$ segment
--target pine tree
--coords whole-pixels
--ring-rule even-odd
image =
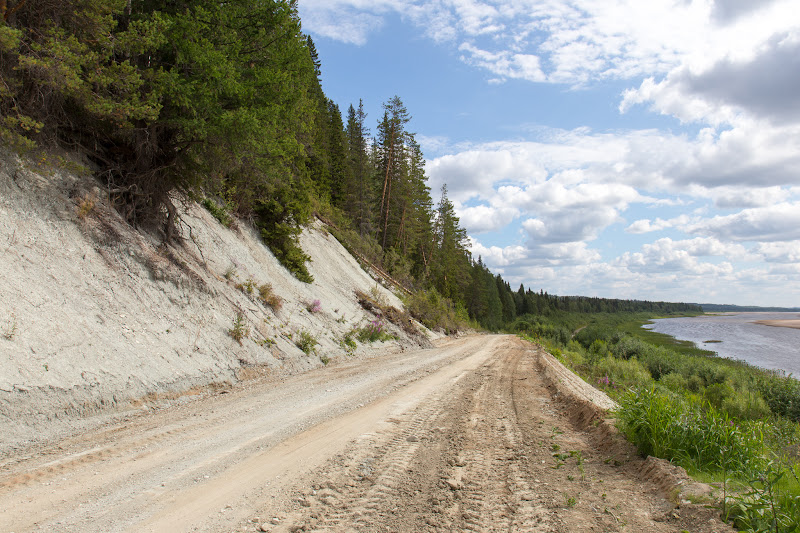
[[[390,219],[394,225],[398,223],[397,209],[392,209],[397,202],[392,202],[392,190],[403,178],[405,159],[406,135],[405,126],[411,118],[401,100],[398,96],[394,96],[384,106],[384,116],[378,126],[378,149],[380,160],[379,167],[383,180],[380,197],[380,241],[384,251],[394,243],[390,236]]]

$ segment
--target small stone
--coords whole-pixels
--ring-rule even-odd
[[[460,482],[456,480],[450,479],[446,479],[448,480],[445,480],[446,485],[453,491],[463,490],[463,484]]]

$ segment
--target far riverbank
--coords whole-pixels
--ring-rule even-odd
[[[758,320],[753,323],[769,326],[778,327],[785,327],[789,328],[800,329],[800,319],[791,319],[787,320]]]
[[[800,375],[800,313],[742,313],[657,319],[644,327],[653,331],[669,335],[677,339],[693,342],[700,348],[714,352],[723,357],[740,360],[765,369],[783,371],[789,374]]]

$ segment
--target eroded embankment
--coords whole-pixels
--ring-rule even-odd
[[[160,400],[188,393],[214,392],[209,384],[230,384],[248,375],[262,373],[291,374],[323,365],[321,361],[346,356],[342,336],[375,317],[359,305],[354,291],[373,292],[391,306],[403,307],[392,293],[376,283],[320,224],[303,232],[300,245],[312,258],[309,268],[315,283],[301,283],[282,267],[250,227],[243,223],[227,229],[194,202],[178,198],[180,237],[168,246],[157,236],[134,230],[120,218],[95,180],[63,171],[43,171],[16,157],[0,153],[0,337],[0,452],[84,429],[98,420],[88,415],[147,408]],[[420,346],[419,341],[393,325],[386,325],[399,341],[357,346],[357,356]],[[280,308],[259,300],[258,288],[268,284],[280,301]],[[308,354],[296,345],[301,338],[318,343]],[[241,344],[228,333],[238,327]],[[318,311],[308,311],[314,301],[319,301]]]

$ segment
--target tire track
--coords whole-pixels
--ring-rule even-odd
[[[482,367],[482,385],[474,396],[470,421],[477,420],[464,428],[465,436],[459,470],[453,474],[466,481],[464,488],[466,498],[456,513],[460,512],[462,520],[461,527],[467,531],[553,531],[558,529],[534,488],[534,479],[531,474],[522,426],[518,418],[513,385],[517,379],[518,369],[526,359],[530,361],[531,355],[517,348],[491,366]]]
[[[291,504],[268,511],[286,518],[269,531],[392,531],[415,532],[451,531],[568,533],[574,531],[626,531],[679,532],[686,529],[704,533],[732,531],[713,517],[714,512],[701,506],[687,507],[679,513],[656,486],[639,475],[643,461],[619,444],[604,449],[582,409],[588,407],[571,404],[552,381],[544,379],[541,348],[507,336],[495,349],[495,355],[446,389],[432,392],[415,411],[396,417],[378,431],[352,444],[338,460],[315,471],[310,479],[323,480],[295,493]]]

